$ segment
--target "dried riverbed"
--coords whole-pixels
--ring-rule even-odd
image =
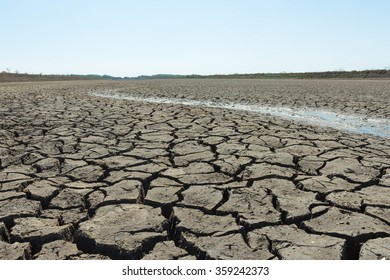
[[[137,96],[134,96],[122,93],[118,90],[108,90],[110,91],[94,92],[90,95],[95,96],[140,102],[166,104],[171,104],[224,109],[248,112],[279,117],[283,119],[295,121],[311,125],[332,127],[333,128],[360,134],[367,134],[389,138],[390,136],[390,120],[377,118],[372,118],[362,115],[346,114],[333,112],[328,110],[312,108],[295,108],[258,105],[228,102],[219,102],[207,100],[185,99]]]
[[[388,100],[390,81],[266,81],[244,80],[172,80],[168,81],[21,83],[0,84],[0,259],[377,259],[390,257],[390,200],[388,193],[390,186],[390,142],[386,135],[351,133],[330,127],[303,123],[234,108],[142,100],[116,99],[90,95],[94,93],[120,92],[125,95],[152,99],[208,101],[218,103],[290,108],[310,108],[387,121],[390,115]]]

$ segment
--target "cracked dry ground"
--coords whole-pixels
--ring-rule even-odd
[[[0,259],[376,259],[390,257],[390,142],[386,139],[345,133],[326,128],[314,128],[265,116],[215,109],[163,104],[151,104],[91,97],[86,92],[99,89],[100,84],[80,83],[63,83],[8,84],[0,86]]]

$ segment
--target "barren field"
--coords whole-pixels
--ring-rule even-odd
[[[151,80],[147,81],[99,81],[8,83],[0,84],[0,259],[332,259],[390,259],[390,137],[356,133],[240,110],[215,106],[204,106],[208,102],[308,109],[319,109],[344,114],[357,114],[363,119],[386,124],[390,117],[390,80]],[[181,104],[177,100],[202,101],[206,103]],[[172,102],[158,103],[158,100],[176,100]]]

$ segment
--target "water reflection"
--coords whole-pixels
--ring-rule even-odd
[[[167,104],[173,104],[226,109],[252,112],[257,113],[275,116],[285,119],[298,121],[313,125],[326,126],[355,133],[362,133],[374,135],[382,137],[390,137],[390,121],[386,119],[368,118],[365,116],[336,113],[331,111],[309,108],[292,108],[284,107],[255,105],[229,102],[218,102],[203,100],[180,99],[174,98],[146,97],[129,95],[115,91],[109,91],[105,92],[95,92],[91,95],[102,97],[121,99],[133,101],[154,103]]]

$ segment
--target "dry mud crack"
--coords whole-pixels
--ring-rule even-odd
[[[386,98],[390,89],[389,81],[278,81],[171,80],[167,81],[12,83],[0,85],[0,259],[375,259],[390,258],[390,138],[351,133],[322,126],[315,126],[250,112],[187,104],[155,103],[90,96],[94,92],[110,92],[119,90],[127,94],[148,97],[221,101],[333,109],[345,113],[355,113],[369,117],[388,119],[390,105]]]

